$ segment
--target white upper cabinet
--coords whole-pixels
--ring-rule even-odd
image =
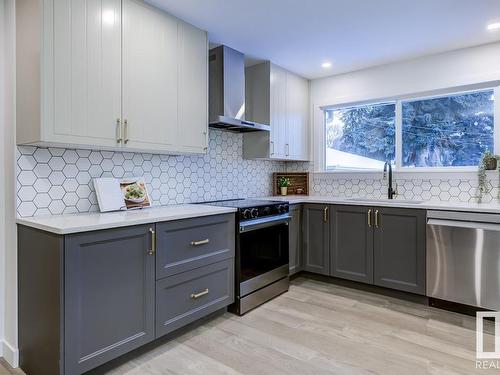
[[[207,33],[138,0],[36,0],[16,2],[17,20],[17,120],[17,144],[48,145],[91,148],[135,150],[174,154],[206,152],[208,120],[208,59]]]
[[[199,152],[207,149],[208,141],[207,129],[208,119],[208,42],[206,32],[198,29],[184,22],[179,21],[178,26],[178,56],[179,62],[178,67],[178,96],[179,100],[178,107],[178,119],[179,125],[178,144],[184,152]]]
[[[294,74],[288,73],[286,82],[287,86],[286,91],[286,134],[285,138],[287,142],[285,146],[286,155],[288,159],[297,160],[304,160],[308,159],[309,125],[309,84],[307,80]]]
[[[254,132],[244,134],[244,158],[254,159],[309,160],[309,85],[307,80],[271,63],[263,63],[246,68],[246,119],[271,125],[271,132]]]
[[[178,63],[177,50],[177,20],[169,15],[154,8],[139,0],[123,0],[123,40],[122,44],[123,94],[123,142],[126,148],[147,149],[162,151],[173,151],[177,140],[178,77],[177,70]]]

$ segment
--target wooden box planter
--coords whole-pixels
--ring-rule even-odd
[[[297,195],[297,189],[302,189],[302,193],[299,195],[308,195],[309,191],[309,172],[274,172],[273,175],[273,195],[280,195],[280,189],[278,185],[278,181],[280,177],[285,177],[289,179],[291,183],[288,189],[288,195]]]

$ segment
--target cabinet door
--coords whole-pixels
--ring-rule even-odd
[[[179,74],[178,95],[179,104],[178,135],[178,141],[180,149],[185,152],[191,152],[204,153],[207,148],[208,114],[208,50],[207,33],[179,20],[178,29],[178,53],[179,63],[178,70]]]
[[[127,123],[124,127],[124,137],[125,147],[153,151],[175,151],[177,139],[178,109],[178,58],[177,49],[178,37],[177,30],[178,24],[175,18],[138,0],[123,0],[123,102],[123,118]]]
[[[331,258],[332,276],[360,282],[373,283],[373,209],[369,207],[357,206],[334,206],[332,209],[331,232]]]
[[[308,146],[309,142],[308,131],[308,114],[309,88],[308,81],[301,77],[291,73],[287,73],[286,92],[286,142],[285,147],[287,159],[294,160],[308,160]]]
[[[301,270],[301,234],[302,228],[301,209],[300,205],[290,206],[290,212],[291,220],[289,226],[289,265],[290,275],[293,275]]]
[[[303,255],[303,266],[305,271],[326,275],[330,274],[329,233],[329,226],[328,222],[329,210],[329,206],[316,204],[307,204],[303,206],[303,237],[302,241]]]
[[[42,115],[42,140],[48,142],[83,145],[115,147],[117,143],[117,121],[121,116],[121,0],[102,0],[68,1],[43,1],[44,11],[43,46]]]
[[[151,247],[150,225],[139,226],[70,235],[65,238],[65,297],[64,322],[65,374],[80,374],[147,343],[154,339],[154,300],[155,296],[154,255],[148,254]]]
[[[426,214],[424,210],[391,208],[375,208],[378,216],[374,234],[374,281],[376,285],[425,295],[425,281],[426,237],[425,233],[426,227]]]
[[[270,154],[271,158],[286,158],[286,105],[286,93],[287,75],[285,70],[275,65],[271,65],[270,76],[270,123],[271,127],[270,142]]]

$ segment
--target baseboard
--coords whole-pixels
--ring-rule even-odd
[[[0,349],[3,353],[3,358],[14,368],[20,367],[19,366],[19,353],[18,349],[14,347],[9,343],[4,340],[1,343]]]

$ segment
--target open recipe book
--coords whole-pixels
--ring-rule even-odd
[[[111,177],[107,177],[103,178],[97,178],[93,180],[99,206],[101,212],[105,212],[141,208],[152,206],[150,200],[145,183],[143,178],[137,178],[119,179]]]

